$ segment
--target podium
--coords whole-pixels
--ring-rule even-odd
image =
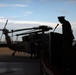
[[[50,35],[51,33],[51,64],[53,64],[59,67],[59,68],[63,68],[63,53],[64,55],[63,50],[63,45],[62,34],[56,33],[51,32]]]

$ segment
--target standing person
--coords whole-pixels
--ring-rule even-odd
[[[72,60],[71,61],[72,57],[72,51],[73,53],[72,48],[72,44],[74,37],[72,30],[71,25],[69,21],[65,20],[65,17],[63,16],[59,16],[58,19],[59,21],[62,25],[62,34],[63,38],[62,36],[63,40],[64,50],[63,48],[64,52],[65,58],[64,60],[65,60],[64,64],[66,64],[67,69],[69,67]],[[67,66],[68,66],[68,67],[67,68]]]

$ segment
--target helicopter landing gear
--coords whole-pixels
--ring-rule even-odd
[[[12,54],[12,56],[14,56],[16,52],[15,50]]]

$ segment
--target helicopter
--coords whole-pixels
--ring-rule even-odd
[[[31,55],[31,59],[32,58],[34,54],[34,57],[38,56],[38,51],[39,53],[38,48],[39,47],[43,46],[42,45],[40,46],[41,43],[38,42],[41,42],[43,35],[45,36],[46,34],[44,33],[50,30],[52,30],[52,27],[48,27],[43,25],[38,27],[28,28],[14,30],[8,31],[10,30],[6,29],[6,27],[8,20],[7,20],[3,29],[0,29],[0,31],[3,31],[3,34],[2,33],[1,38],[3,37],[2,36],[4,33],[6,41],[8,43],[4,44],[0,44],[0,47],[7,47],[14,51],[12,54],[13,57],[17,51],[20,52],[24,52],[32,54]],[[24,31],[29,30],[31,31],[23,33],[17,34],[16,35],[17,37],[22,35],[26,35],[22,37],[22,41],[20,42],[12,42],[11,37],[10,38],[9,33],[20,32],[18,31],[23,31],[26,30]],[[33,30],[33,31],[32,32],[32,30]],[[38,37],[39,37],[39,38],[38,39]],[[1,39],[0,39],[0,40],[1,40]]]

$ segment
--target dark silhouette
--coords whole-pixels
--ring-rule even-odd
[[[32,34],[28,36],[24,36],[22,37],[22,41],[20,42],[13,43],[11,40],[10,36],[8,35],[9,31],[10,30],[4,29],[3,28],[3,33],[5,36],[5,38],[7,43],[7,47],[8,47],[14,51],[12,54],[13,57],[17,51],[19,52],[23,52],[31,54],[31,58],[33,58],[34,56],[34,58],[38,56],[38,54],[36,53],[38,53],[36,49],[36,45],[34,44],[38,41],[35,42],[34,35],[36,34],[32,35]]]
[[[62,24],[62,33],[63,43],[64,57],[64,64],[66,65],[65,68],[65,69],[69,69],[70,65],[72,62],[72,55],[73,51],[72,48],[72,44],[74,37],[71,26],[72,25],[68,22],[70,21],[65,20],[65,17],[63,16],[59,16],[61,17],[58,17],[59,22]],[[66,71],[67,73],[67,70]]]
[[[24,49],[30,51],[31,53],[31,60],[33,58],[33,54],[35,58],[35,46],[34,42],[35,44],[34,39],[30,38],[28,37],[30,36],[24,36],[22,37],[24,44],[25,42],[24,47]],[[32,35],[31,34],[31,36],[32,36]]]
[[[25,37],[22,37],[23,42],[22,40],[22,42],[13,43],[11,40],[10,36],[8,35],[9,31],[10,30],[4,29],[3,28],[3,33],[5,36],[5,38],[7,42],[7,47],[8,47],[14,51],[12,54],[12,56],[14,56],[16,52],[16,51],[29,53],[34,54],[30,52],[32,51],[31,50],[29,40],[27,35],[25,39]]]
[[[14,56],[17,50],[18,51],[24,51],[25,52],[22,46],[21,48],[19,45],[19,43],[12,43],[10,36],[8,34],[9,30],[5,29],[3,29],[3,34],[5,34],[5,38],[7,43],[7,47],[8,47],[13,50],[15,51],[12,53],[12,56]]]

